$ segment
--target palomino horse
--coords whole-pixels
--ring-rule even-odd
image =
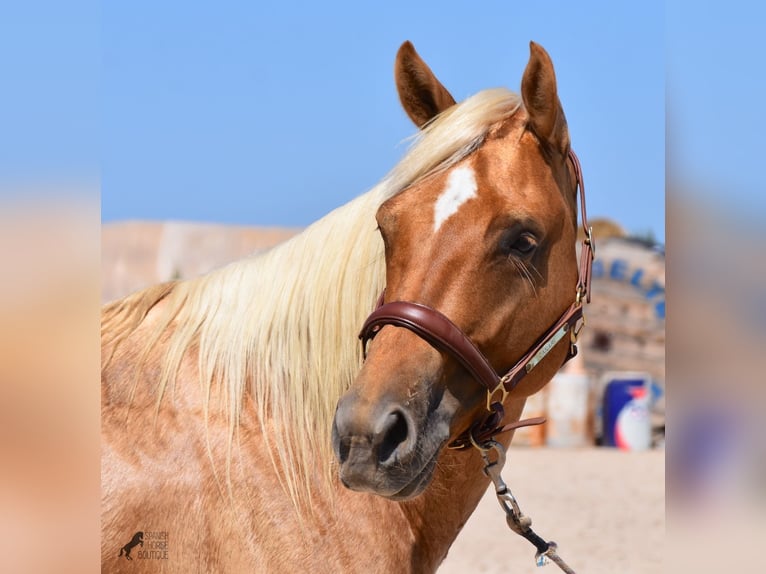
[[[488,486],[478,451],[445,448],[502,401],[506,422],[518,420],[526,397],[543,388],[571,351],[569,337],[548,340],[546,356],[510,391],[488,396],[464,360],[413,330],[384,317],[372,322],[364,365],[356,334],[384,290],[380,303],[407,302],[403,310],[425,309],[465,337],[498,372],[509,369],[572,305],[576,288],[577,169],[549,55],[533,42],[519,95],[503,89],[486,90],[458,104],[407,42],[397,52],[395,75],[401,103],[421,132],[405,157],[379,185],[274,249],[196,279],[159,285],[105,306],[102,316],[102,566],[109,571],[221,572],[434,572]],[[130,563],[117,557],[124,540],[138,530],[147,541],[162,540],[162,551],[141,560],[146,547]],[[512,432],[496,437],[506,447]]]

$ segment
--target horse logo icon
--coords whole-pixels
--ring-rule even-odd
[[[124,551],[126,559],[133,560],[130,555],[131,550],[137,545],[143,546],[144,543],[143,538],[145,534],[141,531],[135,533],[129,542],[120,549],[119,556],[122,556]]]

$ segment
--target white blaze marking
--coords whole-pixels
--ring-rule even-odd
[[[437,199],[434,210],[434,232],[437,232],[445,220],[457,212],[462,205],[470,199],[476,196],[477,186],[473,170],[469,167],[460,167],[452,171],[449,175],[445,189]]]

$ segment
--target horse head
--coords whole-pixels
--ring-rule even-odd
[[[576,169],[569,157],[570,143],[565,116],[558,97],[553,64],[543,48],[531,42],[529,61],[523,74],[518,105],[492,124],[466,153],[415,180],[380,206],[376,217],[385,248],[386,281],[385,302],[404,301],[426,306],[447,317],[469,338],[498,373],[512,367],[573,302],[578,275],[575,245],[577,229]],[[333,424],[333,443],[342,482],[351,489],[372,492],[397,501],[414,497],[426,489],[443,448],[487,413],[487,392],[455,357],[408,329],[385,324],[370,343],[366,360],[352,387],[340,398]],[[440,125],[445,134],[461,130],[462,106],[471,105],[470,99],[459,105],[407,41],[397,53],[395,72],[397,87],[404,110],[418,127],[427,130]],[[504,400],[521,400],[543,388],[566,358],[569,337],[556,343],[539,365]]]

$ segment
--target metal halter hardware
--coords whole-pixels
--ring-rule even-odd
[[[527,421],[518,421],[504,427],[499,426],[504,414],[502,404],[524,377],[535,368],[564,337],[569,334],[569,349],[565,362],[575,356],[577,337],[584,324],[583,304],[590,301],[591,270],[595,251],[591,228],[588,224],[585,202],[585,191],[580,163],[574,152],[570,150],[569,158],[574,168],[577,188],[579,192],[581,217],[585,236],[580,254],[579,275],[576,287],[574,301],[560,317],[516,363],[510,370],[500,376],[485,356],[464,332],[447,317],[435,309],[419,303],[403,301],[383,302],[383,296],[379,299],[378,306],[366,320],[359,335],[365,358],[367,342],[375,336],[383,326],[390,325],[407,328],[439,350],[448,353],[461,364],[475,380],[487,389],[487,408],[490,413],[482,422],[476,423],[449,446],[456,448],[468,448],[475,439],[485,441],[500,433],[529,424],[541,424],[545,419],[531,419]]]

